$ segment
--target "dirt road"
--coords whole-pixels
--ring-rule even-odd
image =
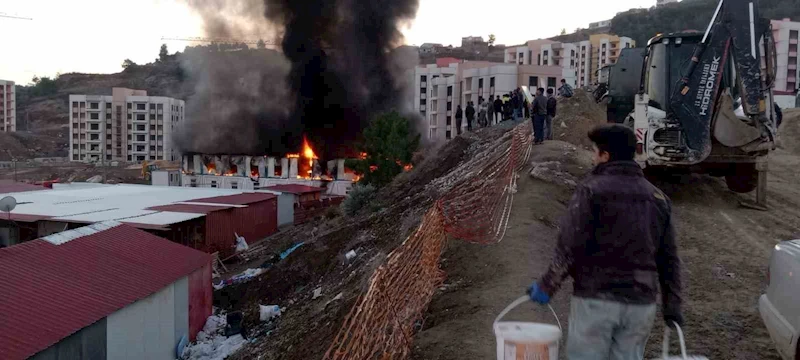
[[[695,175],[671,179],[657,183],[672,199],[680,253],[684,263],[686,336],[691,352],[715,359],[779,359],[757,310],[757,302],[766,285],[766,270],[771,250],[778,241],[796,237],[800,231],[800,184],[800,156],[779,149],[770,157],[769,212],[744,209],[738,205],[739,200],[753,196],[731,193],[720,179]],[[523,294],[530,282],[545,271],[551,256],[557,231],[555,225],[571,192],[566,186],[533,179],[524,171],[520,179],[507,235],[501,243],[488,246],[466,244],[457,240],[451,241],[442,265],[449,278],[430,305],[426,320],[414,343],[413,359],[491,359],[495,357],[495,341],[492,329],[493,318],[510,302]],[[512,319],[553,323],[552,315],[544,308],[530,304],[511,313]],[[567,284],[552,302],[566,330],[571,284]],[[658,321],[648,344],[646,358],[656,357],[660,352],[661,325]],[[545,152],[557,153],[556,144],[534,148],[534,161]],[[578,174],[587,170],[573,166],[569,172]]]

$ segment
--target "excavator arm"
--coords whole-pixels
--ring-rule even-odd
[[[774,140],[776,130],[771,110],[771,95],[772,79],[762,79],[761,58],[769,59],[766,63],[768,75],[773,72],[772,34],[769,21],[760,17],[756,0],[720,0],[713,17],[701,42],[696,45],[691,59],[682,73],[678,84],[674,85],[667,118],[680,124],[685,144],[684,154],[689,162],[700,162],[707,158],[712,148],[712,123],[718,110],[720,96],[722,89],[723,72],[731,61],[735,72],[735,80],[741,100],[743,111],[750,125],[756,127],[761,133],[763,138]]]

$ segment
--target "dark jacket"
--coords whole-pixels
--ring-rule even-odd
[[[463,116],[462,110],[459,106],[456,111],[455,116],[456,119],[461,119]]]
[[[465,112],[467,119],[473,119],[475,115],[475,109],[472,105],[468,105]]]
[[[655,304],[660,284],[664,316],[680,315],[681,301],[681,285],[680,262],[677,252],[671,220],[671,203],[667,196],[644,178],[642,170],[635,161],[616,161],[597,166],[589,177],[580,184],[569,204],[568,211],[561,221],[557,249],[552,263],[540,282],[543,290],[552,296],[558,289],[567,275],[574,279],[574,296],[615,301],[632,304]]]
[[[553,117],[557,116],[556,115],[557,105],[557,101],[555,97],[553,96],[552,96],[548,98],[547,103],[547,115]]]
[[[500,98],[496,98],[494,102],[494,111],[497,112],[501,112],[503,108],[503,102]]]
[[[533,110],[532,114],[535,115],[547,115],[547,99],[548,98],[543,95],[539,95],[534,98],[532,106],[532,110]]]

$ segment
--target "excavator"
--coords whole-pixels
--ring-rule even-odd
[[[621,122],[633,128],[637,136],[636,159],[645,170],[707,173],[713,176],[724,176],[729,189],[738,193],[749,193],[756,189],[756,202],[742,202],[742,205],[758,209],[766,208],[767,157],[770,151],[775,149],[778,139],[777,131],[779,122],[772,91],[775,67],[774,41],[769,21],[759,16],[756,0],[720,0],[705,32],[691,31],[658,35],[649,40],[643,57],[642,71],[630,71],[640,77],[640,87],[633,99],[633,111]]]

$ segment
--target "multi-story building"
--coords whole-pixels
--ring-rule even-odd
[[[592,54],[592,46],[589,40],[574,43],[575,45],[577,54],[576,59],[576,87],[585,87],[591,85],[591,77],[594,70],[591,64]]]
[[[0,132],[12,132],[16,131],[16,117],[15,94],[15,85],[13,81],[0,80]]]
[[[103,160],[140,162],[147,160],[180,160],[180,155],[173,146],[171,136],[175,127],[184,120],[184,101],[172,98],[148,96],[146,91],[123,88],[112,88],[112,96],[96,95],[70,95],[70,152],[69,156],[72,161],[80,161],[91,162]]]
[[[569,84],[574,87],[578,86],[578,49],[579,45],[572,43],[562,43],[556,42],[556,43],[541,45],[540,56],[541,62],[537,65],[548,66],[557,66],[562,68],[562,73],[561,77]]]
[[[776,96],[776,100],[781,107],[795,107],[795,95],[797,94],[800,75],[800,63],[798,55],[798,44],[800,36],[800,22],[793,22],[788,19],[771,21],[776,47],[776,57],[777,63],[775,71],[775,83],[774,92]]]
[[[433,64],[417,67],[415,71],[415,103],[421,115],[422,122],[419,130],[427,140],[435,142],[450,140],[458,135],[455,117],[456,109],[460,105],[464,110],[470,101],[477,107],[481,99],[488,101],[492,96],[501,96],[507,94],[521,86],[533,88],[544,87],[557,87],[563,75],[563,69],[559,66],[546,66],[533,64],[495,63],[479,61],[449,63],[445,68]],[[465,118],[461,126],[463,131],[467,126]]]
[[[597,83],[597,72],[605,66],[615,64],[619,56],[621,49],[635,47],[635,41],[629,37],[606,34],[595,34],[590,36],[590,41],[592,49],[592,61],[593,69],[591,73],[591,83]]]
[[[589,24],[589,29],[596,29],[600,28],[609,27],[611,26],[612,20],[604,20],[602,21],[594,22]]]

